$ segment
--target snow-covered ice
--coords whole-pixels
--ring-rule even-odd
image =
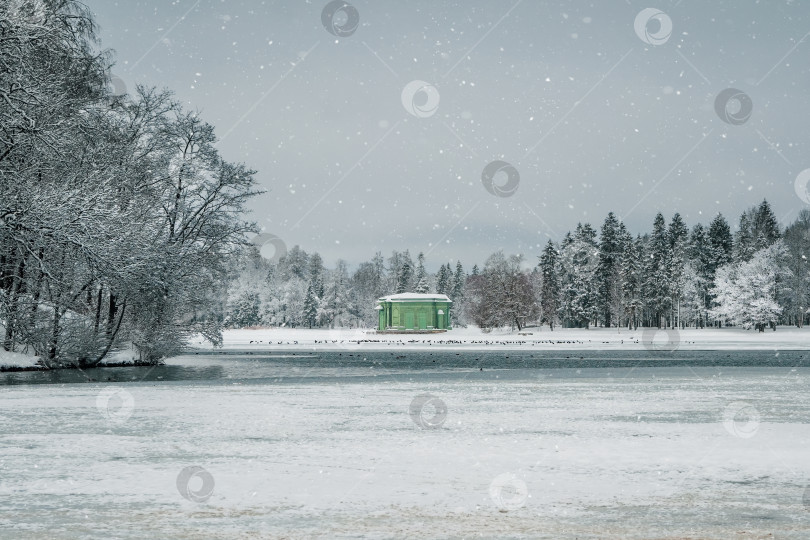
[[[364,367],[334,371],[288,355],[284,358],[211,356],[178,357],[161,368],[124,368],[104,371],[135,382],[5,386],[0,392],[0,536],[11,538],[243,538],[334,537],[689,538],[806,538],[810,533],[810,516],[805,489],[810,481],[808,368],[695,368],[454,370],[417,369],[405,372]],[[438,419],[436,429],[420,427],[408,412],[418,396],[429,395],[421,417]],[[204,502],[183,497],[177,479],[186,467],[200,467],[186,487]],[[197,380],[171,380],[172,370],[192,366],[205,376]],[[255,377],[231,376],[254,369]]]

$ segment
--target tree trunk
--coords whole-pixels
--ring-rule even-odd
[[[108,337],[112,335],[117,309],[117,297],[111,290],[109,294],[108,312],[106,333]]]
[[[16,316],[18,308],[18,298],[22,285],[22,278],[24,273],[25,259],[23,256],[19,261],[12,280],[12,284],[8,299],[8,306],[7,310],[5,334],[4,338],[3,347],[6,351],[14,351],[15,330],[17,325]]]
[[[103,292],[103,285],[100,285],[98,291],[97,296],[96,309],[94,329],[94,335],[98,336],[102,306]]]
[[[58,306],[54,306],[54,315],[52,323],[51,335],[48,346],[48,351],[47,356],[50,364],[56,361],[58,341],[61,330],[60,324],[61,320],[61,314]]]

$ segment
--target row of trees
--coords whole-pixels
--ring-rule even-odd
[[[589,225],[579,225],[573,234],[568,234],[559,245],[549,242],[540,258],[541,287],[539,297],[543,323],[585,327],[590,325],[678,327],[732,324],[759,328],[780,322],[802,326],[808,310],[808,273],[807,258],[810,254],[810,212],[804,210],[794,223],[782,231],[767,201],[744,212],[734,235],[725,218],[720,214],[706,227],[699,223],[689,230],[678,213],[668,223],[660,213],[654,218],[652,233],[633,237],[611,212],[604,221],[598,237]]]
[[[97,364],[124,341],[135,344],[144,362],[155,362],[179,349],[188,333],[199,332],[218,342],[227,257],[243,245],[253,226],[241,219],[246,201],[255,194],[253,170],[223,160],[216,150],[214,130],[195,113],[184,111],[168,92],[138,87],[133,96],[117,96],[110,87],[110,54],[97,51],[96,24],[82,3],[72,0],[16,0],[0,3],[0,338],[5,351],[31,347],[49,366]]]
[[[234,266],[234,279],[228,295],[226,325],[232,327],[247,327],[264,325],[322,327],[353,327],[374,325],[376,321],[376,299],[394,292],[434,292],[448,295],[458,305],[462,305],[465,286],[468,277],[459,261],[453,268],[449,263],[442,265],[437,273],[429,274],[425,269],[425,256],[420,252],[415,264],[409,252],[395,252],[386,260],[381,253],[375,254],[371,261],[363,262],[350,274],[347,264],[341,259],[332,270],[325,268],[322,258],[318,253],[308,254],[296,245],[278,263],[271,263],[261,257],[256,249],[247,250]],[[451,312],[457,325],[460,321],[457,314],[464,310],[457,309]]]
[[[448,295],[453,301],[453,324],[475,324],[483,328],[510,326],[520,329],[530,324],[571,327],[610,326],[697,327],[732,325],[761,328],[778,323],[804,325],[810,302],[810,211],[803,211],[795,222],[782,231],[767,201],[742,213],[736,233],[722,215],[716,216],[708,226],[698,224],[689,229],[677,212],[668,223],[662,214],[655,216],[651,233],[633,236],[613,213],[608,214],[598,233],[590,224],[579,224],[558,243],[549,241],[539,256],[539,264],[530,268],[523,256],[496,253],[489,257],[480,271],[476,265],[468,275],[460,263],[442,265],[436,274],[426,273],[421,253],[414,264],[408,252],[394,252],[386,261],[379,252],[350,275],[345,262],[340,261],[334,270],[326,270],[319,254],[308,255],[296,246],[277,264],[267,263],[255,252],[245,255],[237,272],[237,286],[230,291],[227,324],[231,326],[275,325],[310,326],[372,326],[376,323],[375,299],[392,292],[436,292]]]

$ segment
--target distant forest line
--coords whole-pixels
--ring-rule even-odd
[[[802,210],[795,221],[782,230],[767,200],[743,212],[734,233],[724,215],[718,214],[708,225],[696,224],[690,229],[677,212],[667,221],[661,212],[654,217],[651,231],[633,236],[611,211],[597,231],[590,223],[580,223],[559,242],[548,241],[541,253],[534,254],[530,271],[525,256],[496,252],[467,271],[461,262],[443,264],[437,273],[426,272],[423,255],[395,251],[387,258],[380,252],[350,273],[345,261],[338,261],[334,268],[326,268],[320,255],[295,246],[276,263],[263,259],[256,247],[245,252],[235,266],[226,306],[225,327],[237,328],[256,326],[356,327],[376,325],[375,300],[393,292],[431,292],[448,295],[453,301],[452,322],[456,325],[474,324],[483,328],[510,326],[519,329],[531,324],[586,328],[590,326],[663,327],[735,326],[762,329],[780,324],[805,325],[809,314],[810,210]]]

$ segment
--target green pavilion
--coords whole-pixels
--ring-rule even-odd
[[[444,332],[450,329],[450,309],[452,302],[446,295],[440,294],[410,293],[401,293],[383,297],[378,300],[376,309],[379,313],[378,332],[405,333],[421,333]]]

